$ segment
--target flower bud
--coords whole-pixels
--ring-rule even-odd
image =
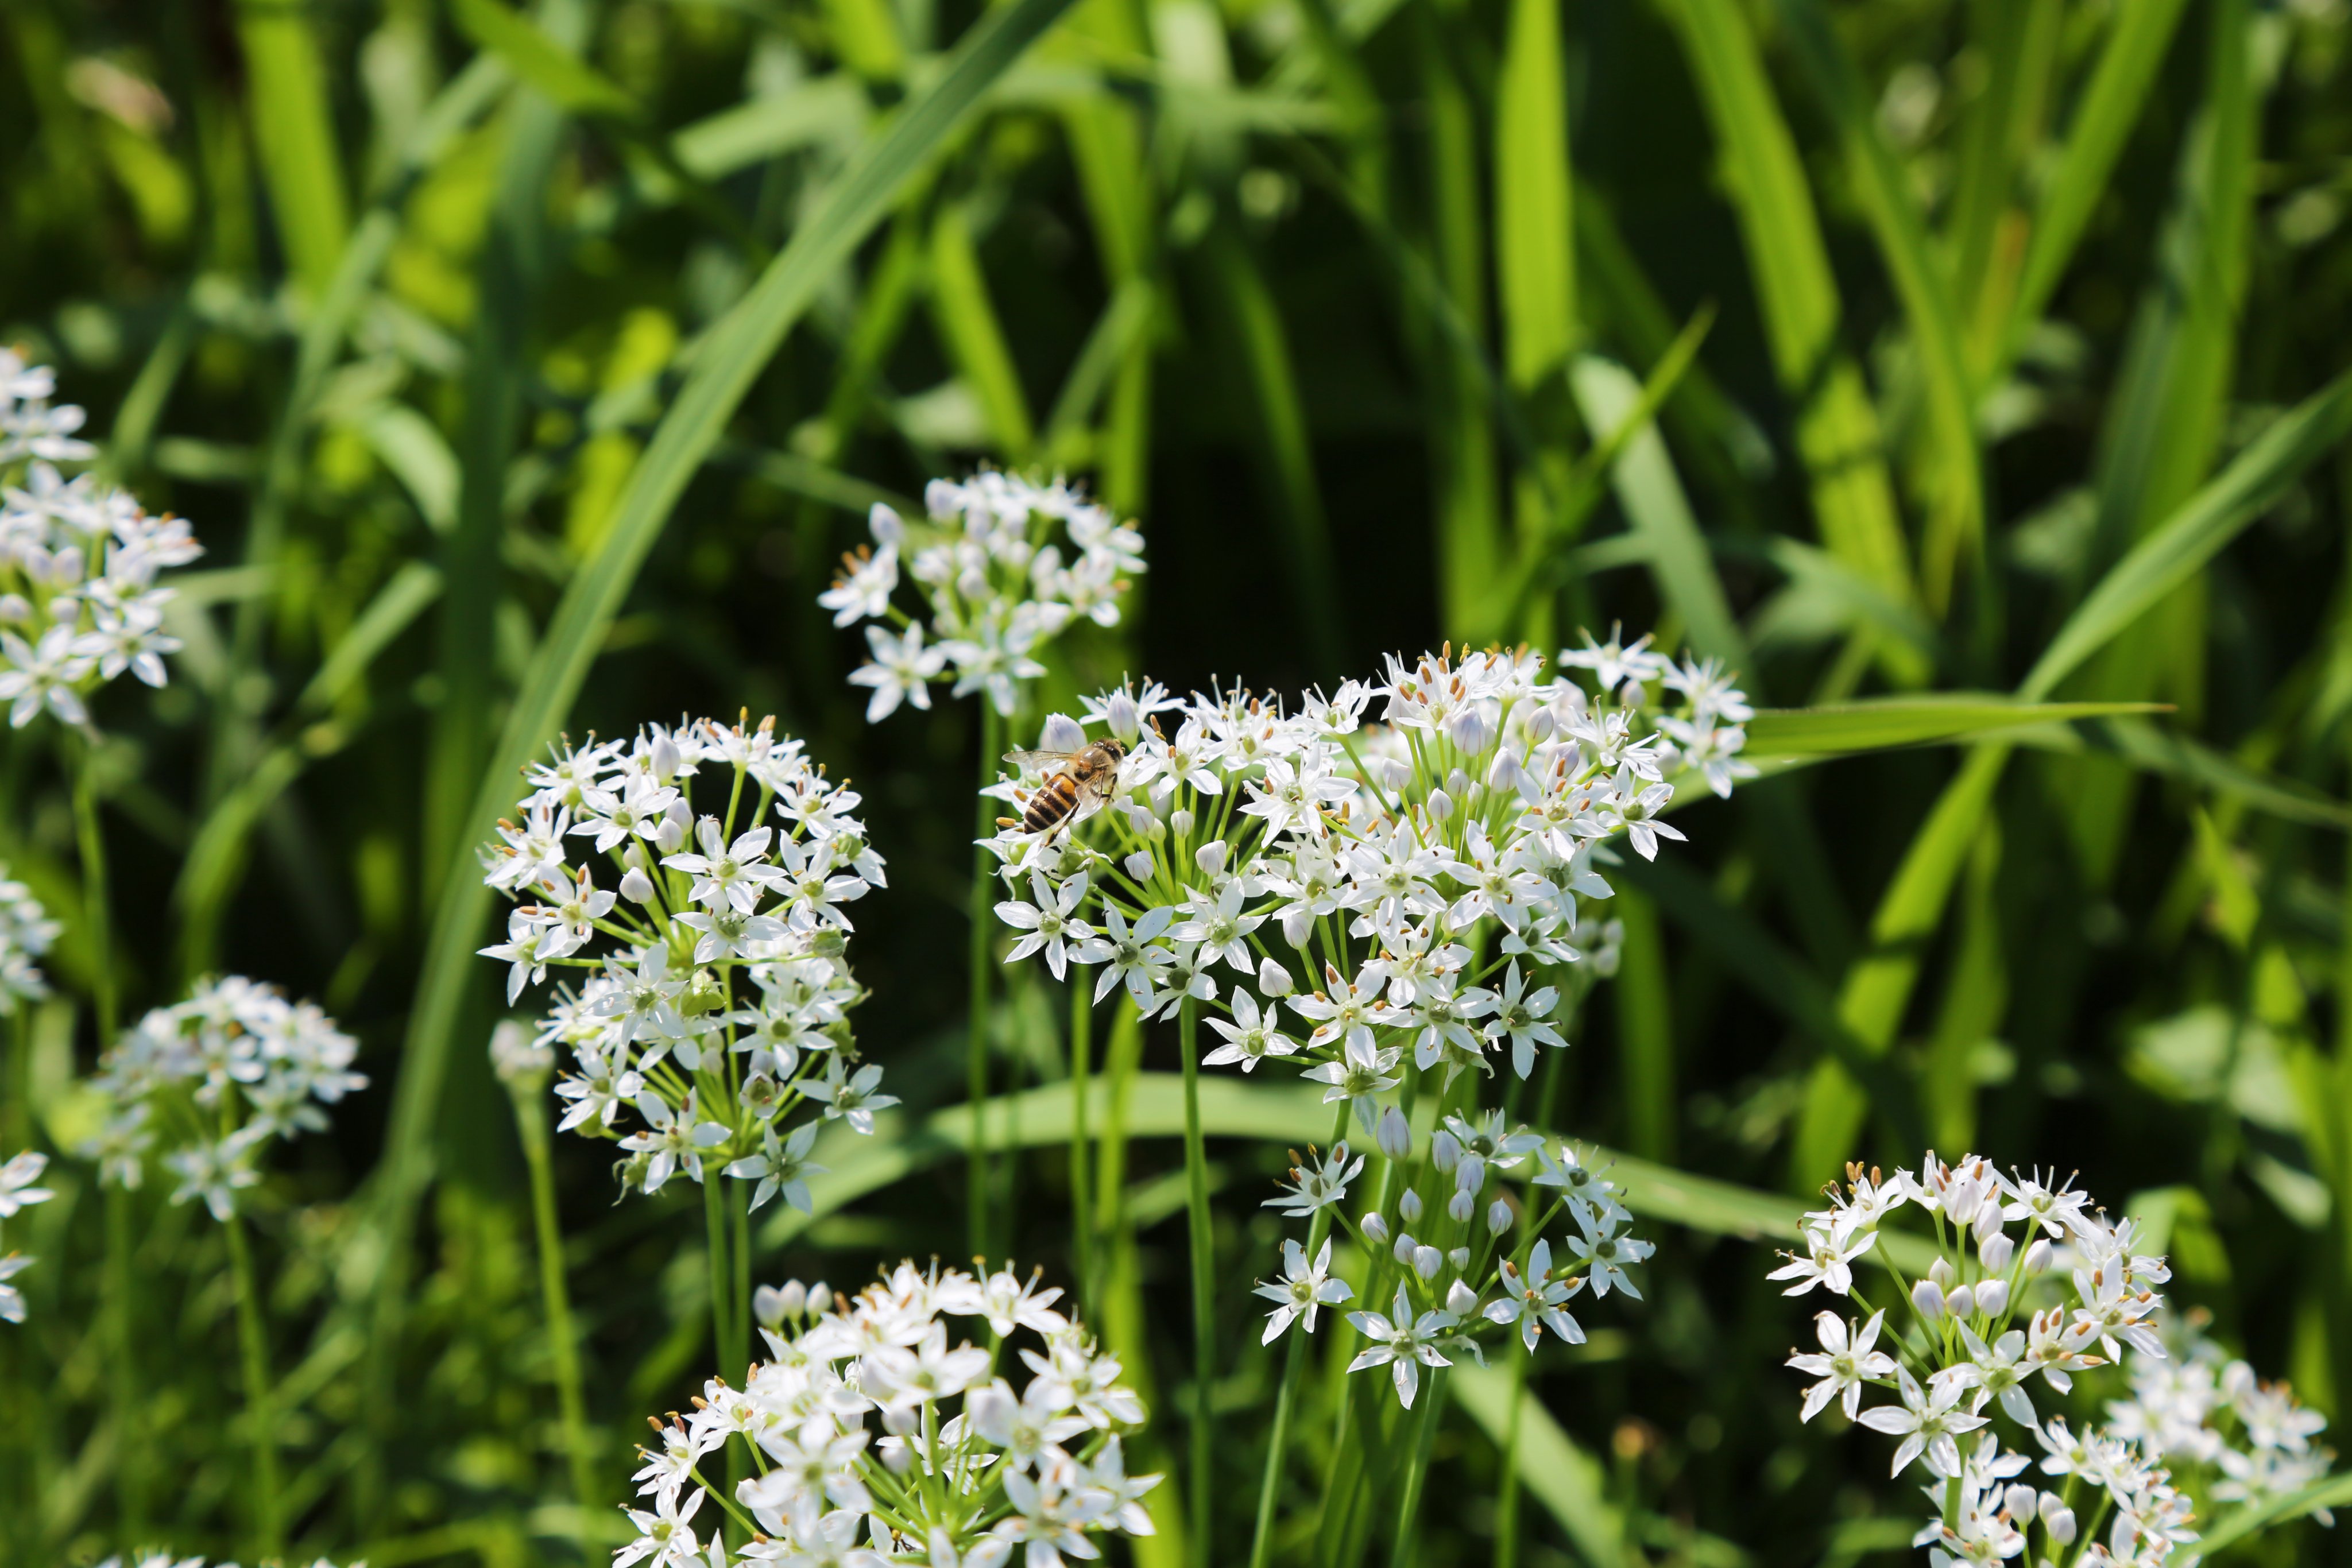
[[[1486,1213],[1486,1223],[1491,1234],[1499,1235],[1507,1229],[1513,1222],[1513,1213],[1509,1202],[1499,1197],[1490,1204]]]
[[[1524,771],[1518,749],[1516,745],[1506,745],[1498,750],[1486,773],[1486,782],[1489,787],[1499,791],[1516,790]]]
[[[1389,1231],[1386,1222],[1379,1213],[1375,1212],[1366,1216],[1360,1226],[1365,1238],[1374,1245],[1385,1244],[1389,1239]]]
[[[886,1431],[894,1436],[904,1437],[912,1436],[920,1431],[922,1421],[922,1407],[919,1403],[896,1406],[885,1406],[882,1415],[882,1424]]]
[[[1180,809],[1172,811],[1169,819],[1169,829],[1179,839],[1189,837],[1194,828],[1196,820],[1194,812],[1189,809]]]
[[[868,521],[870,533],[877,545],[895,547],[902,543],[905,536],[903,521],[891,507],[877,502],[870,507]]]
[[[1923,1320],[1932,1323],[1941,1319],[1947,1307],[1943,1291],[1932,1278],[1921,1280],[1915,1283],[1910,1293],[1910,1299],[1916,1310]]]
[[[1457,800],[1468,796],[1473,787],[1473,781],[1470,776],[1458,767],[1450,770],[1443,783],[1443,788]]]
[[[2045,1237],[2035,1240],[2027,1248],[2023,1268],[2027,1277],[2038,1276],[2049,1268],[2053,1254],[2052,1245]]]
[[[536,1042],[529,1027],[521,1019],[501,1019],[493,1029],[488,1049],[495,1074],[510,1089],[532,1093],[543,1087],[554,1065],[552,1048]]]
[[[1412,1261],[1418,1245],[1410,1231],[1399,1233],[1392,1249],[1392,1256],[1399,1263],[1408,1263]]]
[[[1931,1265],[1927,1276],[1944,1291],[1950,1290],[1957,1279],[1956,1270],[1948,1259],[1938,1257]]]
[[[1425,1281],[1433,1279],[1444,1266],[1444,1257],[1437,1248],[1422,1244],[1414,1249],[1412,1260],[1415,1271]]]
[[[666,729],[654,737],[653,755],[646,759],[653,765],[654,783],[666,784],[677,776],[677,742],[670,738]]]
[[[812,1315],[822,1315],[829,1311],[833,1301],[833,1294],[825,1282],[820,1281],[809,1287],[806,1301],[807,1312]]]
[[[1427,810],[1433,821],[1441,823],[1449,820],[1454,809],[1454,800],[1444,789],[1432,790],[1425,803]]]
[[[1112,694],[1104,705],[1106,724],[1111,735],[1131,747],[1139,737],[1140,721],[1138,708],[1132,696],[1122,689]]]
[[[1492,738],[1492,733],[1478,706],[1470,703],[1458,709],[1446,722],[1445,728],[1448,738],[1463,755],[1475,757],[1484,751]]]
[[[1447,1212],[1456,1223],[1467,1224],[1477,1210],[1475,1191],[1457,1189],[1448,1200]]]
[[[1548,738],[1556,729],[1556,721],[1549,707],[1537,709],[1524,719],[1524,728],[1531,743],[1539,743]]]
[[[1444,1173],[1450,1173],[1455,1169],[1462,1158],[1462,1149],[1458,1141],[1449,1131],[1440,1130],[1433,1137],[1432,1160],[1436,1169]]]
[[[2004,1234],[1997,1233],[1979,1243],[1979,1253],[1980,1263],[1987,1271],[1996,1274],[2005,1273],[2014,1253],[2014,1241]]]
[[[1464,1281],[1457,1279],[1450,1285],[1445,1300],[1446,1310],[1459,1318],[1469,1318],[1476,1312],[1478,1299],[1477,1292],[1470,1288]]]
[[[1039,749],[1053,752],[1074,753],[1084,749],[1088,743],[1083,726],[1077,720],[1061,713],[1050,713],[1043,721],[1038,746]]]
[[[1151,877],[1153,867],[1152,856],[1146,851],[1137,851],[1127,856],[1122,863],[1129,875],[1138,882],[1146,882]],[[1150,825],[1156,830],[1159,824],[1155,821]]]
[[[1411,1147],[1411,1132],[1409,1124],[1397,1107],[1391,1104],[1384,1109],[1378,1124],[1376,1141],[1381,1153],[1391,1161],[1401,1161],[1409,1155]]]
[[[904,1476],[911,1470],[915,1458],[911,1447],[906,1441],[887,1439],[877,1447],[883,1463],[894,1475]]]
[[[624,874],[619,884],[619,891],[624,897],[635,904],[644,904],[651,903],[655,894],[654,885],[645,871],[632,866]]]
[[[1469,1267],[1472,1258],[1471,1249],[1465,1245],[1453,1249],[1447,1255],[1447,1260],[1457,1271],[1464,1270]]]
[[[1423,1206],[1419,1192],[1408,1188],[1400,1199],[1400,1213],[1407,1224],[1419,1222],[1423,1211]]]
[[[1486,1163],[1483,1155],[1469,1152],[1463,1156],[1455,1172],[1455,1183],[1458,1190],[1474,1195],[1483,1188],[1486,1171]]]
[[[2005,1489],[2002,1495],[2003,1505],[2013,1522],[2021,1526],[2031,1522],[2035,1517],[2038,1500],[2036,1491],[2032,1486],[2014,1482]]]
[[[1980,1246],[2000,1232],[2001,1221],[2000,1205],[1989,1195],[1977,1213],[1972,1228],[1975,1238]]]
[[[1144,833],[1149,841],[1156,845],[1163,841],[1168,835],[1169,830],[1168,825],[1155,816],[1145,825]]]
[[[1262,994],[1269,998],[1288,997],[1294,988],[1291,976],[1286,967],[1267,956],[1261,959],[1257,973],[1257,984]]]
[[[1412,767],[1407,759],[1395,758],[1377,758],[1372,765],[1390,791],[1402,790],[1412,779]]]
[[[1222,873],[1228,860],[1228,847],[1223,840],[1215,840],[1200,846],[1194,853],[1195,863],[1203,873],[1214,878]]]
[[[1979,1312],[1990,1318],[1998,1319],[2008,1310],[2011,1291],[2005,1279],[1993,1279],[1980,1281],[1975,1289],[1976,1306]]]
[[[1976,1296],[1972,1287],[1963,1285],[1953,1290],[1946,1299],[1945,1308],[1955,1320],[1966,1320],[1973,1316],[1977,1309]]]
[[[2078,1531],[2074,1513],[2053,1495],[2045,1493],[2041,1511],[2042,1520],[2052,1539],[2062,1545],[2072,1544]]]

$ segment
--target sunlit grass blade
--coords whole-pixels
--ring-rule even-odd
[[[1748,727],[1748,750],[1758,756],[1822,757],[1953,740],[2026,726],[2158,711],[2161,705],[2116,702],[2025,704],[1990,694],[1945,693],[1930,696],[1880,699],[1829,707],[1759,711]]]
[[[2122,759],[2133,767],[2243,804],[2281,820],[2340,829],[2352,829],[2352,804],[2291,778],[2262,770],[2185,735],[2147,721],[2118,716],[2086,725],[2021,732],[2013,737],[2019,746],[2063,752],[2099,751]]]
[[[1674,0],[1664,7],[1680,37],[1721,156],[1726,189],[1738,220],[1774,364],[1783,388],[1798,405],[1798,444],[1811,478],[1816,521],[1824,544],[1898,600],[1916,597],[1910,559],[1885,465],[1882,432],[1859,369],[1838,340],[1843,308],[1796,143],[1775,98],[1748,18],[1732,0]],[[1911,679],[1926,672],[1906,650],[1888,654]]]
[[[2184,0],[2147,0],[2117,9],[2089,86],[2071,120],[2061,155],[2032,213],[2032,228],[2000,360],[2005,362],[2026,331],[2040,318],[2083,236],[2099,201],[2108,193],[2110,179],[2129,133],[2153,96],[2150,90],[2183,9]]]
[[[515,700],[463,829],[482,832],[509,801],[513,773],[559,727],[671,508],[794,322],[979,101],[984,90],[1066,7],[1071,0],[1019,0],[983,17],[959,44],[945,68],[849,165],[701,353],[633,472],[598,550],[569,584]],[[415,1204],[431,1175],[432,1128],[489,896],[473,872],[469,845],[455,855],[431,927],[396,1082],[386,1149],[372,1194],[375,1220],[364,1229],[374,1267],[375,1331],[370,1339],[371,1386],[383,1391],[398,1340]]]
[[[315,298],[326,293],[342,254],[349,227],[349,205],[323,63],[311,14],[298,6],[247,5],[237,8],[237,30],[250,79],[251,118],[256,148],[271,199],[273,217],[294,274]]]
[[[2352,428],[2352,372],[2344,373],[2273,422],[2223,470],[2151,531],[2105,575],[2062,626],[2018,688],[2019,698],[2032,702],[2047,695],[2108,642],[2183,582],[2285,495],[2307,468],[2335,447]]]
[[[978,402],[990,431],[1006,462],[1017,465],[1027,460],[1035,443],[1034,425],[1012,354],[989,293],[975,246],[967,207],[962,203],[945,203],[934,216],[929,251],[932,310],[951,361]]]
[[[1975,430],[1974,405],[1949,280],[1932,246],[1907,177],[1885,141],[1858,68],[1814,0],[1782,0],[1780,8],[1792,40],[1836,129],[1848,174],[1903,305],[1924,391],[1927,445],[1922,467],[1929,522],[1920,548],[1920,587],[1930,609],[1940,613],[1949,600],[1956,570],[1965,563],[1981,570],[1984,541],[1984,495]]]
[[[1573,347],[1578,330],[1572,214],[1574,198],[1559,8],[1546,0],[1513,0],[1496,91],[1494,162],[1496,188],[1508,195],[1496,203],[1494,220],[1496,264],[1506,371],[1514,387],[1525,393],[1559,368]]]

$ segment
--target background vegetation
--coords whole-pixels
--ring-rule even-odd
[[[837,1173],[816,1223],[771,1225],[758,1275],[862,1279],[877,1259],[963,1250],[958,1102],[974,712],[961,702],[866,729],[843,675],[861,653],[812,603],[869,503],[983,460],[1081,472],[1150,538],[1139,613],[1049,682],[1326,683],[1441,639],[1537,638],[1619,621],[1726,657],[1774,705],[1936,690],[2153,700],[2173,711],[1795,769],[1683,819],[1696,842],[1621,896],[1625,964],[1578,1025],[1561,1130],[1717,1181],[1654,1179],[1647,1209],[1668,1224],[1636,1326],[1538,1364],[1521,1561],[1848,1565],[1905,1557],[1916,1505],[1833,1419],[1801,1428],[1781,1355],[1804,1317],[1763,1282],[1766,1236],[1851,1153],[1908,1160],[1921,1145],[2071,1169],[2168,1232],[2181,1300],[2339,1421],[2352,1410],[2352,928],[2346,918],[2352,649],[2343,369],[2352,361],[2352,24],[2342,0],[1011,0],[950,70],[944,50],[982,21],[963,0],[12,0],[0,16],[0,337],[51,360],[148,504],[188,515],[212,554],[184,592],[174,685],[98,716],[125,1006],[227,967],[318,998],[362,1039],[374,1088],[297,1146],[257,1206],[299,1539],[376,1563],[574,1561],[520,1150],[482,1051],[497,998],[468,851],[544,737],[691,712],[768,711],[862,787],[894,886],[859,908],[860,1035],[904,1100],[905,1174]],[[236,1534],[232,1314],[212,1228],[148,1192],[113,1291],[88,1173],[59,1161],[61,1198],[20,1220],[33,1321],[1,1335],[0,1533],[13,1562],[73,1561],[140,1540],[224,1550]],[[638,1419],[683,1399],[710,1364],[692,1195],[614,1206],[600,1148],[561,1141],[562,1201],[612,1497]],[[1172,1123],[1146,1093],[1101,1157],[1102,1320],[1171,1412],[1189,1364]],[[61,993],[20,1036],[4,1146],[71,1142],[95,954],[77,932],[56,956]],[[1442,1432],[1418,1561],[1485,1562],[1496,1552],[1498,1404],[1465,1396]],[[79,907],[70,806],[48,741],[13,736],[0,753],[0,852],[60,913]],[[2207,519],[2177,587],[2085,660],[2047,642],[2133,544],[2182,516]],[[1288,1125],[1238,1108],[1223,1120],[1220,1249],[1234,1280],[1270,1271],[1276,1231],[1258,1207]],[[1064,1123],[1030,1116],[1007,1176],[1016,1256],[1070,1272]],[[1234,1290],[1218,1490],[1253,1496],[1269,1367]],[[1051,1086],[1066,1008],[1018,978],[994,1019],[1002,1084]],[[1169,1069],[1173,1041],[1104,1018],[1110,1049]],[[2304,1524],[2261,1552],[2347,1561],[2344,1541]],[[1643,380],[1672,388],[1655,429],[1627,419]]]

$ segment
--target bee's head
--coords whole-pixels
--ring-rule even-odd
[[[1107,751],[1114,764],[1124,760],[1128,751],[1125,746],[1117,737],[1107,737],[1099,744]]]

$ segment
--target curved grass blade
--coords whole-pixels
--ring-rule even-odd
[[[529,668],[464,829],[482,832],[509,801],[514,773],[559,727],[670,511],[782,340],[824,286],[891,209],[903,190],[976,107],[983,92],[1068,5],[1072,0],[1016,0],[978,21],[929,88],[909,100],[886,131],[865,146],[756,285],[715,330],[631,475],[596,553],[571,581]],[[373,1198],[377,1224],[363,1228],[375,1265],[376,1328],[369,1348],[379,1383],[392,1364],[416,1203],[429,1179],[432,1126],[489,894],[473,874],[469,840],[457,850],[436,912],[397,1077],[386,1147]]]
[[[1949,693],[1806,709],[1759,711],[1748,727],[1748,750],[1759,757],[1828,757],[1957,739],[2026,726],[2161,711],[2164,705],[2127,702],[2026,704],[1994,694]]]
[[[2284,497],[2305,470],[2352,431],[2352,371],[2347,371],[2275,421],[2224,469],[2130,550],[2094,588],[2054,636],[2017,691],[2021,700],[2037,701],[2174,589],[2189,580],[2217,553]]]

